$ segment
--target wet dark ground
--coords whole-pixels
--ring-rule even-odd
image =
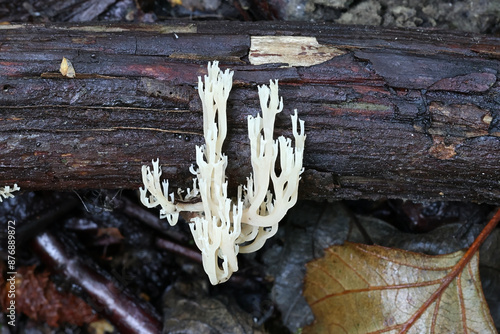
[[[495,0],[422,1],[418,0],[236,0],[232,1],[222,0],[70,0],[29,1],[14,0],[1,0],[0,5],[0,21],[33,22],[79,22],[102,21],[143,22],[161,22],[174,19],[191,20],[237,20],[241,21],[276,20],[291,20],[325,22],[344,24],[360,24],[399,27],[420,27],[459,30],[481,33],[495,34],[500,32],[500,3]]]

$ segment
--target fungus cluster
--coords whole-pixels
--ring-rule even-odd
[[[222,153],[222,147],[227,133],[226,106],[232,83],[233,72],[228,70],[221,72],[216,61],[208,64],[208,75],[198,79],[198,90],[203,109],[203,123],[205,145],[196,147],[196,157],[197,169],[191,166],[190,170],[195,176],[192,189],[188,188],[183,197],[179,189],[177,198],[170,192],[168,181],[160,182],[161,170],[158,160],[152,160],[152,169],[148,166],[142,166],[142,176],[144,187],[139,189],[142,203],[149,208],[160,206],[160,218],[166,218],[171,225],[176,225],[180,211],[185,211],[195,213],[189,224],[196,246],[201,250],[204,269],[213,285],[224,282],[238,269],[237,254],[254,252],[262,247],[267,239],[273,236],[277,231],[279,222],[290,208],[296,203],[305,142],[304,121],[298,119],[297,110],[291,117],[295,145],[293,148],[291,139],[280,136],[277,140],[273,140],[274,125],[276,114],[282,111],[283,103],[278,94],[278,81],[271,81],[269,86],[264,85],[257,87],[263,116],[248,116],[248,134],[250,141],[251,162],[253,172],[247,179],[246,185],[239,185],[236,199],[229,199],[225,172],[228,162],[227,156]],[[279,156],[279,173],[276,172],[276,162]],[[195,198],[200,200],[194,203]]]
[[[13,187],[8,186],[2,187],[0,187],[0,202],[4,201],[3,200],[2,197],[5,198],[5,199],[14,197],[13,192],[21,190],[20,189],[20,187],[16,184],[14,184]]]

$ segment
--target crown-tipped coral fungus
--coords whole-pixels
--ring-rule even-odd
[[[297,110],[291,117],[295,148],[291,139],[280,136],[277,140],[273,140],[275,116],[283,109],[283,103],[278,94],[278,81],[270,81],[270,85],[259,86],[258,91],[262,113],[256,117],[248,116],[248,132],[253,173],[248,177],[246,185],[238,187],[237,198],[232,200],[228,197],[227,182],[225,172],[228,162],[227,156],[222,153],[222,147],[227,133],[226,106],[232,83],[233,72],[228,70],[221,72],[216,61],[208,65],[208,75],[198,80],[198,92],[202,101],[205,145],[196,147],[196,162],[198,167],[189,169],[195,176],[192,189],[188,188],[184,197],[176,199],[173,192],[169,194],[169,181],[160,182],[161,171],[158,160],[152,162],[153,170],[148,166],[142,166],[142,175],[144,186],[140,191],[142,203],[149,208],[160,206],[160,218],[166,218],[171,225],[177,224],[179,212],[184,211],[195,212],[196,216],[190,220],[190,228],[196,244],[202,253],[203,266],[212,284],[217,284],[225,281],[238,269],[237,254],[253,252],[261,248],[267,239],[273,236],[277,231],[279,222],[290,208],[296,203],[300,176],[303,170],[302,165],[305,138],[304,129],[304,121],[298,119]],[[276,173],[275,166],[278,155],[280,172]],[[198,197],[201,201],[191,203]]]

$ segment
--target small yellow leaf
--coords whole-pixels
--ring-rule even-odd
[[[180,5],[178,6],[182,6],[182,0],[169,0],[170,4],[174,7]]]
[[[74,78],[76,74],[74,68],[72,64],[69,60],[64,57],[63,58],[63,59],[60,66],[60,71],[62,75],[70,78]]]
[[[438,256],[432,256],[394,249],[350,243],[340,246],[334,246],[326,250],[325,257],[307,263],[304,295],[311,307],[315,316],[314,324],[304,329],[304,333],[475,333],[496,333],[482,290],[478,272],[478,256],[477,251],[470,261],[441,293],[436,294],[446,275],[450,273],[463,256],[464,251]]]
[[[115,329],[107,320],[101,319],[100,319],[89,324],[89,331],[94,334],[99,334],[112,333],[116,330]]]

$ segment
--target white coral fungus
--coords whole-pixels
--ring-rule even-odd
[[[204,131],[205,145],[196,147],[197,170],[191,167],[191,171],[195,176],[192,189],[187,189],[186,195],[175,198],[174,193],[169,194],[168,181],[160,182],[161,171],[158,160],[152,162],[153,170],[148,166],[142,166],[142,175],[144,186],[140,191],[142,203],[149,208],[160,206],[160,218],[166,218],[171,225],[177,224],[179,212],[188,211],[196,213],[195,217],[191,219],[190,228],[197,246],[202,252],[203,266],[213,285],[227,281],[232,273],[238,270],[237,254],[253,252],[261,248],[267,239],[273,236],[277,231],[279,222],[290,208],[296,203],[300,176],[303,170],[302,164],[305,139],[304,128],[304,121],[298,120],[297,111],[291,117],[295,147],[292,147],[291,139],[280,136],[277,140],[273,140],[274,123],[276,114],[282,111],[283,103],[278,94],[278,81],[271,81],[269,86],[259,86],[258,90],[262,114],[256,117],[248,116],[248,132],[253,173],[247,179],[247,185],[238,187],[238,194],[235,200],[228,198],[225,172],[228,161],[227,156],[222,153],[222,148],[227,132],[226,109],[228,96],[232,86],[233,71],[221,72],[216,61],[212,64],[208,63],[208,74],[203,80],[199,77],[198,90],[203,106]],[[280,172],[276,173],[275,166],[278,155],[280,159]],[[196,198],[200,198],[201,202],[191,203]],[[273,193],[269,190],[271,181]]]
[[[2,197],[6,199],[7,198],[11,198],[15,196],[12,193],[12,192],[21,190],[20,189],[20,187],[16,184],[15,183],[13,187],[8,186],[2,187],[0,187],[0,201],[1,203],[3,201]]]

